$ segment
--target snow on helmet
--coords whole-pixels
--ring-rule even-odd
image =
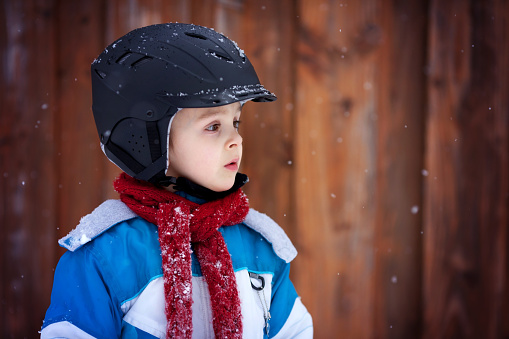
[[[193,108],[221,106],[235,102],[249,100],[261,102],[276,100],[276,97],[262,86],[252,65],[242,50],[232,41],[223,35],[208,28],[190,24],[170,23],[153,25],[136,29],[128,33],[107,47],[91,65],[93,112],[103,151],[110,160],[128,174],[136,178],[156,183],[165,178],[167,167],[167,144],[168,128],[171,117],[181,108]]]

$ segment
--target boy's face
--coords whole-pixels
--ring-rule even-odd
[[[167,175],[175,177],[184,177],[202,186],[218,192],[230,189],[233,185],[240,165],[242,154],[242,138],[238,132],[238,126],[241,113],[241,104],[237,102],[228,105],[208,108],[185,108],[178,112],[174,118],[170,129],[169,164]]]

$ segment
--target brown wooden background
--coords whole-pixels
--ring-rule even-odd
[[[102,156],[92,119],[89,65],[108,43],[139,26],[169,21],[188,22],[210,26],[236,40],[247,53],[266,87],[278,94],[279,100],[271,104],[247,104],[243,118],[245,154],[242,170],[252,178],[246,189],[253,207],[266,212],[283,226],[300,252],[292,267],[292,279],[315,321],[315,338],[509,338],[509,230],[509,0],[413,0],[297,0],[207,0],[203,1],[121,0],[3,0],[0,9],[1,100],[0,123],[0,337],[5,338],[37,338],[49,300],[54,268],[62,251],[55,242],[76,225],[80,218],[106,198],[115,196],[110,183],[119,171]]]

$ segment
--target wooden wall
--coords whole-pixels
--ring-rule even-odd
[[[110,184],[119,171],[101,154],[92,116],[89,65],[108,43],[139,26],[169,21],[188,22],[213,27],[239,43],[252,61],[264,85],[279,96],[275,104],[246,104],[242,129],[245,151],[242,170],[252,179],[246,187],[252,206],[269,214],[287,231],[300,253],[292,266],[292,279],[315,321],[315,338],[509,338],[509,218],[509,2],[504,0],[419,0],[323,0],[205,0],[201,1],[157,0],[106,1],[4,0],[0,9],[1,100],[0,107],[0,332],[1,338],[37,338],[50,297],[54,267],[63,251],[55,242],[104,199],[116,196]]]

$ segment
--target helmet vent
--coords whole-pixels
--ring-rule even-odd
[[[203,40],[207,40],[207,37],[204,36],[200,34],[192,32],[185,32],[184,34],[188,36],[193,38],[197,38]]]
[[[209,49],[209,53],[213,56],[220,59],[224,60],[228,62],[233,62],[229,57],[223,54],[222,53],[215,50]]]
[[[146,63],[147,62],[151,61],[153,58],[149,56],[145,56],[132,63],[131,66],[134,67],[138,67]]]
[[[104,79],[106,77],[106,73],[103,72],[97,69],[95,69],[96,74],[102,79]]]
[[[118,58],[116,62],[119,64],[124,64],[127,59],[134,53],[128,51],[122,55]]]

